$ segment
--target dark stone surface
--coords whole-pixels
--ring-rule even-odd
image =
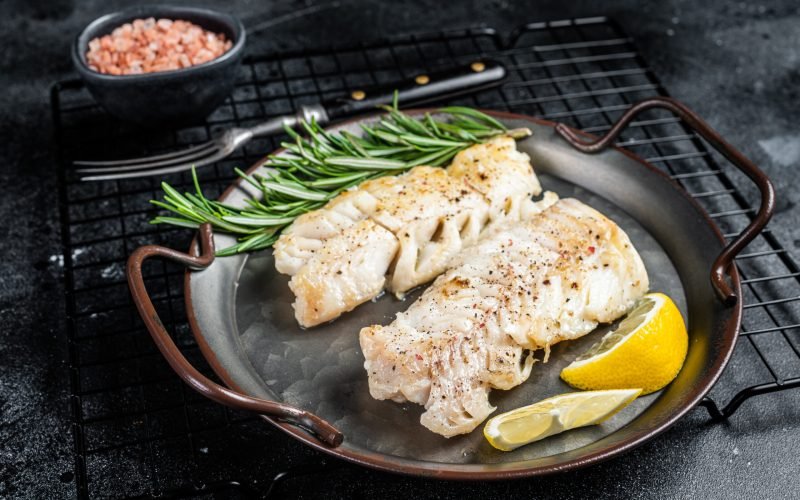
[[[607,15],[616,18],[634,38],[646,61],[671,93],[696,110],[773,177],[779,192],[779,212],[771,226],[794,255],[800,243],[800,221],[794,208],[800,196],[795,189],[800,161],[800,11],[795,1],[748,3],[716,1],[609,2],[405,1],[392,2],[340,1],[334,16],[331,2],[259,2],[240,0],[226,4],[252,28],[248,50],[258,52],[370,39],[398,33],[482,24],[504,31],[525,22],[578,16]],[[61,254],[55,172],[49,119],[48,88],[54,80],[73,75],[68,54],[70,40],[80,28],[102,13],[128,3],[62,0],[47,2],[7,1],[0,3],[0,105],[0,228],[2,255],[0,274],[0,487],[0,497],[53,498],[74,496],[73,445],[69,425],[69,403],[61,275],[57,256]],[[661,437],[622,458],[587,470],[550,478],[508,483],[456,484],[414,480],[349,469],[320,492],[321,481],[298,483],[303,497],[432,498],[496,497],[601,498],[795,498],[800,488],[799,464],[800,448],[800,390],[748,401],[728,424],[708,426],[706,412],[697,409]],[[290,457],[314,460],[315,455],[283,441],[280,449]],[[316,4],[306,16],[291,15]],[[109,476],[110,492],[118,477]]]

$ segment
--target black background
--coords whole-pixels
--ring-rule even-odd
[[[774,179],[780,200],[772,228],[794,256],[800,243],[800,219],[794,207],[800,195],[795,188],[800,158],[800,7],[796,2],[663,1],[659,2],[533,1],[258,2],[253,0],[220,3],[216,6],[240,16],[251,30],[247,48],[251,54],[374,39],[396,34],[485,24],[503,32],[526,22],[607,14],[621,23],[671,94],[691,106]],[[69,427],[61,273],[56,257],[60,252],[56,182],[47,91],[54,80],[74,75],[68,55],[69,44],[77,32],[95,17],[134,2],[74,1],[33,2],[0,0],[0,187],[0,364],[0,496],[40,498],[74,497],[72,438]],[[382,474],[345,472],[340,481],[324,475],[314,484],[300,484],[304,497],[422,497],[461,498],[470,496],[539,498],[609,497],[644,498],[793,498],[800,489],[800,390],[751,400],[726,424],[710,425],[705,410],[695,410],[664,435],[622,458],[587,470],[549,478],[515,482],[462,485],[418,481]],[[269,459],[265,469],[279,470],[283,463],[314,463],[320,457],[273,432],[280,455]],[[193,5],[215,5],[196,0]],[[123,480],[109,475],[108,482]]]

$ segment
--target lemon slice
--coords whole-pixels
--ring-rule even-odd
[[[688,336],[684,321],[674,302],[666,294],[652,293],[644,296],[630,314],[621,322],[616,330],[610,332],[575,361],[562,370],[561,378],[573,387],[586,390],[642,388],[644,395],[661,389],[675,378],[683,365],[688,349]]]
[[[640,388],[619,390],[591,391],[562,394],[491,418],[484,427],[484,435],[492,446],[503,451],[510,451],[524,445],[567,430],[601,423],[612,416],[632,402],[641,392]]]

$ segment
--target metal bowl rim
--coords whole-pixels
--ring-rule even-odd
[[[207,8],[169,5],[143,5],[130,7],[103,15],[95,19],[83,28],[74,39],[71,54],[74,65],[82,77],[105,83],[122,85],[146,82],[168,81],[190,77],[198,73],[214,67],[224,65],[229,61],[240,58],[243,54],[246,41],[246,30],[240,19],[230,14]],[[223,21],[231,24],[235,39],[230,49],[218,57],[204,63],[180,69],[139,74],[111,75],[92,70],[86,62],[86,50],[90,41],[89,36],[95,35],[98,27],[112,20],[117,20],[123,25],[132,15],[149,16],[154,17],[153,11],[160,12],[171,17],[187,14],[203,17],[208,20]]]

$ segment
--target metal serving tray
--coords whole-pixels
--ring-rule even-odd
[[[428,432],[419,423],[420,407],[370,399],[357,338],[360,327],[377,322],[387,323],[417,296],[400,301],[388,296],[362,306],[329,325],[302,331],[293,320],[286,278],[273,270],[271,251],[214,259],[213,246],[231,244],[229,235],[213,235],[206,225],[188,255],[158,246],[139,247],[128,262],[128,278],[137,308],[162,353],[180,376],[195,389],[214,400],[233,407],[255,411],[301,441],[323,451],[366,466],[415,475],[463,479],[498,479],[550,473],[587,465],[624,452],[656,436],[701,401],[721,373],[734,348],[741,321],[742,307],[740,278],[731,260],[766,224],[774,207],[774,193],[767,177],[684,106],[668,98],[652,98],[631,107],[604,138],[595,141],[564,126],[524,116],[493,113],[510,127],[530,127],[534,136],[519,142],[517,147],[530,155],[544,188],[585,201],[621,224],[640,251],[651,278],[651,289],[668,293],[676,300],[689,324],[690,346],[686,362],[677,379],[661,392],[644,397],[603,425],[565,433],[509,453],[493,450],[478,431],[448,440]],[[609,146],[630,121],[642,111],[656,107],[671,110],[755,182],[762,194],[761,208],[749,227],[727,247],[715,224],[684,190],[654,167],[629,152]],[[186,306],[192,330],[205,358],[228,387],[219,386],[195,370],[181,354],[161,324],[143,285],[142,263],[157,255],[189,265],[185,281]],[[493,391],[492,401],[502,412],[570,389],[557,378],[561,368],[601,335],[601,329],[581,339],[556,346],[549,363],[538,363],[529,381],[510,391]],[[225,192],[220,200],[235,205],[254,192],[238,182]],[[359,120],[338,126],[357,133]]]

